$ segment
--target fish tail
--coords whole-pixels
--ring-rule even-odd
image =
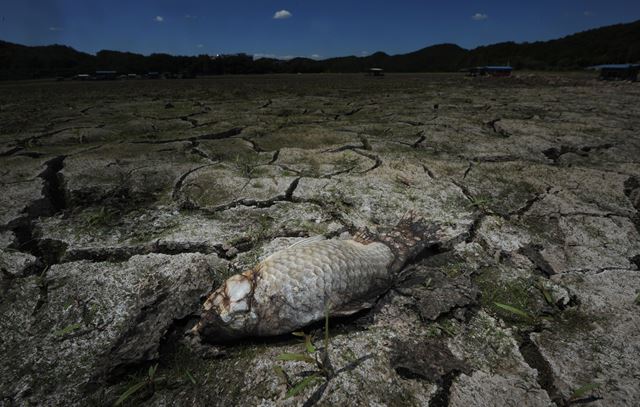
[[[436,246],[439,242],[437,233],[440,229],[440,225],[434,222],[429,222],[421,216],[410,210],[403,216],[395,227],[388,232],[380,236],[379,240],[390,248],[394,254],[394,261],[391,266],[391,270],[394,274],[399,271],[404,267],[406,263],[418,257],[427,249]]]

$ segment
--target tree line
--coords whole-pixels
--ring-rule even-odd
[[[640,62],[640,20],[629,24],[618,24],[586,31],[549,41],[526,43],[504,42],[468,50],[453,44],[434,45],[411,53],[394,55],[379,52],[363,57],[350,56],[318,60],[303,58],[284,60],[265,58],[256,59],[247,54],[222,55],[213,57],[208,55],[188,56],[174,56],[167,54],[152,54],[147,56],[135,53],[103,50],[94,55],[77,51],[68,46],[58,45],[32,47],[0,41],[0,80],[57,77],[71,77],[77,74],[92,73],[98,70],[112,70],[125,74],[144,74],[152,71],[179,74],[189,77],[199,75],[342,72],[346,73],[361,72],[373,67],[381,68],[391,72],[449,72],[475,66],[492,65],[510,65],[517,69],[546,70],[573,70],[599,64],[611,63]]]

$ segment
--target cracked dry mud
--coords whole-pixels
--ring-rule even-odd
[[[457,75],[390,75],[382,79],[351,75],[287,75],[172,81],[140,81],[104,83],[3,82],[0,91],[0,405],[111,405],[129,388],[146,380],[149,367],[157,365],[156,377],[125,400],[124,405],[277,405],[564,406],[580,402],[595,406],[640,405],[640,90],[640,84],[601,83],[582,76],[527,75],[501,80],[468,79]],[[337,373],[287,399],[288,386],[273,366],[283,367],[292,385],[302,380],[308,364],[277,361],[278,354],[303,350],[297,338],[250,339],[218,348],[196,343],[183,333],[193,324],[204,296],[225,278],[301,238],[319,234],[336,238],[364,226],[374,231],[393,224],[409,209],[443,225],[446,237],[405,268],[400,281],[372,309],[331,323],[329,357]],[[322,326],[307,327],[318,347],[322,345]],[[498,307],[496,303],[514,307],[519,313]]]

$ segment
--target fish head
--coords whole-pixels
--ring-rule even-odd
[[[225,341],[249,335],[257,323],[257,315],[252,309],[253,294],[256,282],[254,270],[235,275],[226,280],[223,284],[208,297],[203,306],[203,312],[200,320],[194,329],[200,336],[212,341]]]

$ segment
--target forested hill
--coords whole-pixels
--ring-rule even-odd
[[[163,54],[144,55],[114,51],[101,51],[94,55],[77,51],[70,47],[57,45],[31,47],[0,41],[0,79],[21,79],[75,75],[79,73],[91,73],[97,70],[115,70],[121,73],[143,73],[154,71],[200,75],[260,73],[361,72],[371,67],[379,67],[392,72],[431,72],[456,71],[466,67],[491,64],[495,65],[510,64],[516,69],[557,70],[577,69],[597,64],[608,63],[640,62],[640,20],[626,24],[618,24],[585,31],[550,41],[527,43],[505,42],[466,50],[454,44],[443,44],[431,46],[408,54],[390,55],[380,52],[364,57],[351,56],[319,60],[296,58],[287,61],[265,58],[254,60],[252,56],[246,54],[226,55],[215,58],[205,55],[188,57]]]

